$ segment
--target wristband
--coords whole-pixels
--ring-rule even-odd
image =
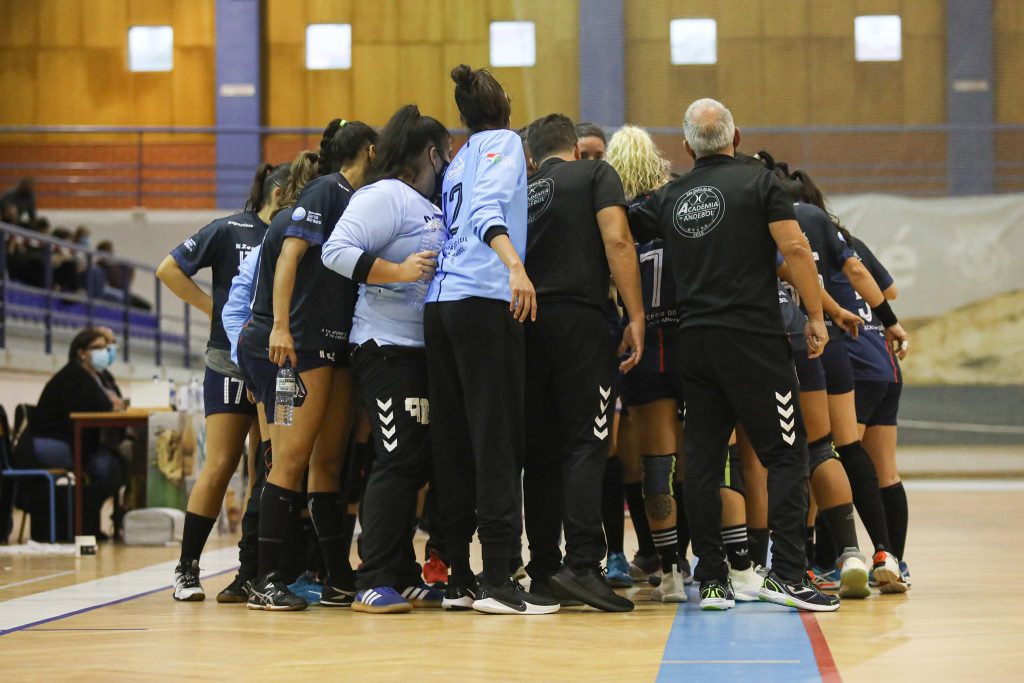
[[[898,323],[896,315],[892,310],[888,301],[883,300],[883,302],[877,306],[871,307],[872,312],[879,320],[886,329]]]

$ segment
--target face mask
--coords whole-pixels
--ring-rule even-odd
[[[108,366],[113,365],[117,358],[117,345],[111,345],[107,347],[109,355],[109,361]]]
[[[435,182],[434,191],[432,195],[431,200],[435,205],[440,206],[442,197],[444,176],[451,162],[442,160],[442,166],[435,174]]]
[[[90,357],[91,363],[96,371],[101,372],[109,367],[110,363],[110,355],[107,348],[101,349],[94,349],[90,351]]]

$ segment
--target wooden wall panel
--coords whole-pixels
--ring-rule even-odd
[[[321,126],[334,115],[360,119],[381,126],[399,106],[415,102],[425,114],[435,116],[451,127],[461,125],[452,98],[451,68],[463,61],[475,67],[489,66],[489,23],[500,20],[533,20],[536,26],[537,64],[533,68],[494,69],[495,76],[503,83],[513,100],[513,125],[520,126],[550,111],[561,111],[575,118],[578,112],[578,74],[577,0],[384,0],[373,4],[351,0],[312,0],[298,5],[290,0],[265,0],[266,70],[265,122],[269,125]],[[305,25],[316,22],[353,23],[353,68],[349,71],[321,73],[348,74],[334,80],[321,76],[309,77],[304,67]]]
[[[0,0],[0,16],[5,17],[0,33],[0,80],[5,92],[18,92],[18,97],[0,97],[0,121],[12,125],[213,125],[215,87],[214,0]],[[168,73],[131,73],[127,71],[127,32],[130,25],[172,25],[175,33],[174,70]]]
[[[1000,123],[1024,123],[1024,4],[1018,0],[995,0],[994,5],[994,54],[996,76],[995,95],[996,120]]]
[[[677,126],[688,102],[703,96],[717,97],[731,107],[739,125],[756,126],[942,123],[945,119],[945,21],[944,0],[689,0],[626,0],[627,119],[648,126]],[[857,63],[854,58],[854,17],[864,14],[899,14],[903,19],[903,61],[888,63]],[[716,18],[718,41],[718,62],[713,65],[670,65],[669,23],[673,18]],[[647,85],[633,85],[638,79]]]

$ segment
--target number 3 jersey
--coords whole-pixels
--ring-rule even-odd
[[[860,316],[865,322],[857,338],[847,337],[847,346],[855,379],[863,381],[902,382],[902,377],[898,362],[889,350],[882,323],[874,317],[871,309],[855,290],[841,271],[833,271],[829,288],[832,295],[840,306]],[[864,243],[854,237],[851,244],[853,256],[861,260],[882,291],[893,285],[893,278]]]
[[[525,258],[527,234],[527,186],[525,158],[520,137],[511,130],[484,130],[473,134],[458,152],[446,171],[442,189],[442,201],[447,237],[438,259],[438,267],[427,296],[426,303],[452,301],[473,297],[510,301],[509,272],[485,239],[505,230],[521,260]]]
[[[212,289],[213,309],[211,319],[211,332],[207,347],[229,351],[230,345],[221,320],[221,312],[227,300],[232,280],[237,273],[241,262],[253,248],[261,243],[268,227],[254,211],[246,211],[215,220],[171,251],[171,256],[186,275],[192,277],[200,270],[207,267],[212,268]]]

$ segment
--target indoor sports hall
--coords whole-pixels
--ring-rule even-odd
[[[571,681],[1024,681],[1024,568],[1024,0],[0,0],[0,676],[6,681],[120,680]]]

